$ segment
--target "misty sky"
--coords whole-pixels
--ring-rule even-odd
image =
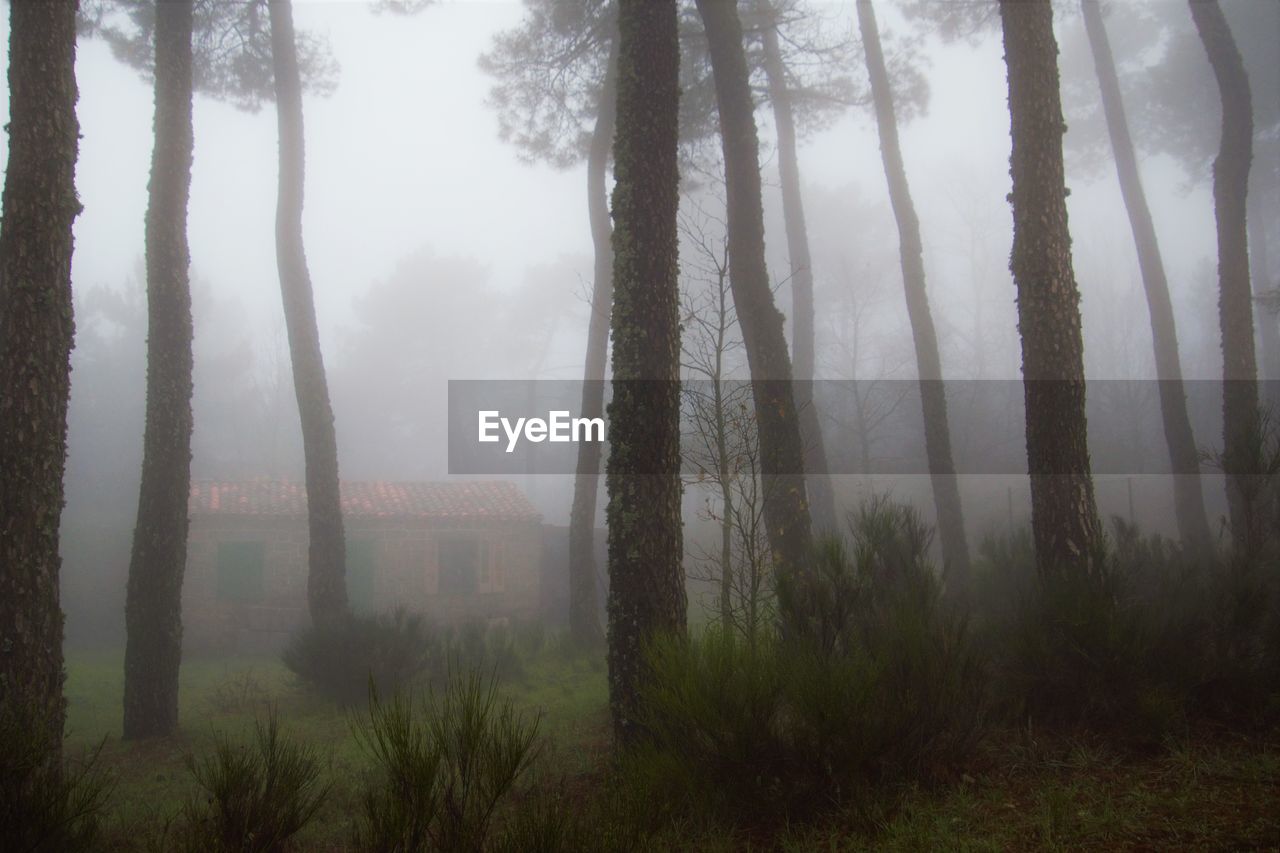
[[[506,289],[520,283],[524,269],[569,254],[589,255],[583,167],[564,172],[521,164],[496,134],[496,118],[484,102],[491,82],[475,65],[494,33],[517,23],[522,11],[517,2],[442,2],[416,17],[372,14],[368,4],[351,0],[297,0],[297,25],[326,36],[341,67],[338,89],[330,98],[309,97],[306,102],[307,160],[306,240],[326,348],[330,352],[356,298],[418,247],[478,258],[490,270],[490,286]],[[1004,69],[997,38],[978,46],[930,44],[932,94],[928,115],[904,129],[905,154],[929,247],[930,283],[942,308],[965,295],[947,249],[965,205],[983,204],[993,227],[992,240],[1007,247],[1008,126]],[[199,96],[195,108],[196,151],[190,213],[193,271],[220,294],[237,296],[263,335],[283,325],[274,258],[276,131],[272,104],[251,115]],[[76,179],[85,210],[76,223],[74,285],[125,287],[143,253],[143,222],[151,141],[152,97],[149,84],[114,60],[104,43],[81,42],[77,66],[83,139]],[[1196,261],[1212,252],[1212,221],[1208,192],[1181,193],[1182,176],[1168,163],[1148,161],[1144,166],[1177,300]],[[886,197],[874,128],[865,116],[851,116],[805,143],[799,155],[806,184],[849,190],[880,202]],[[1101,241],[1106,252],[1133,267],[1132,251],[1113,234],[1126,227],[1113,175],[1106,171],[1095,187],[1073,180],[1072,221],[1085,306],[1095,294],[1081,250]],[[769,237],[775,278],[785,260],[779,222]],[[843,3],[842,21],[853,28],[852,8]],[[886,30],[891,37],[894,15],[884,10]],[[563,287],[579,292],[581,280],[565,280]],[[770,129],[762,120],[767,158]],[[765,178],[776,184],[768,158]],[[1114,258],[1091,266],[1114,267]],[[1114,375],[1130,375],[1120,364]]]

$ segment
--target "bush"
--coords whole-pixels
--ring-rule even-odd
[[[388,615],[351,615],[336,624],[321,626],[309,625],[293,638],[281,657],[285,665],[304,683],[344,707],[356,705],[368,698],[371,679],[380,692],[389,693],[404,687],[431,670],[433,663],[440,666],[437,634],[429,627],[423,616],[400,609]]]
[[[1037,571],[1029,536],[985,542],[980,552],[977,603],[982,635],[996,667],[996,697],[1006,716],[1048,723],[1117,730],[1141,741],[1157,741],[1197,716],[1237,722],[1263,715],[1273,706],[1279,681],[1272,673],[1277,594],[1274,567],[1236,555],[1197,557],[1158,535],[1147,535],[1120,519],[1113,519],[1113,540],[1097,558],[1095,574]]]
[[[352,726],[357,740],[373,757],[376,768],[361,797],[362,812],[354,828],[354,847],[370,851],[479,851],[493,835],[496,811],[534,759],[538,722],[517,713],[509,700],[498,701],[496,680],[474,671],[450,677],[442,698],[417,701],[412,694],[397,694],[384,703],[373,690],[367,715]]]
[[[531,792],[517,804],[510,819],[489,848],[498,853],[589,853],[620,848],[606,834],[602,827],[588,827],[587,822],[563,789],[542,787]]]
[[[107,777],[99,771],[97,762],[100,747],[71,762],[60,762],[60,743],[63,733],[50,720],[49,714],[10,694],[0,701],[0,784],[0,836],[6,851],[47,851],[55,853],[93,849],[98,836],[101,816],[110,790]]]
[[[328,787],[320,783],[320,763],[316,750],[293,742],[282,736],[275,712],[270,713],[266,723],[256,722],[256,736],[252,747],[220,737],[211,756],[199,760],[188,755],[187,765],[203,793],[189,799],[177,821],[165,830],[164,849],[218,851],[226,853],[271,853],[284,850],[292,838],[311,821],[328,795]]]
[[[435,657],[432,682],[438,685],[446,682],[448,672],[487,671],[502,680],[517,679],[524,676],[524,664],[517,648],[516,633],[505,623],[500,621],[488,627],[483,620],[473,619],[446,630],[441,637],[441,653]]]
[[[778,580],[779,631],[744,640],[714,629],[695,640],[661,638],[651,645],[641,724],[649,738],[628,757],[625,770],[661,801],[673,805],[686,798],[714,814],[735,818],[774,819],[795,817],[848,798],[853,792],[878,783],[934,777],[973,746],[981,728],[983,676],[979,659],[969,643],[965,620],[942,601],[939,583],[926,558],[928,532],[911,511],[882,501],[867,506],[852,523],[852,550],[832,538],[820,544],[805,575]]]
[[[389,695],[418,684],[445,685],[450,672],[486,671],[504,680],[524,677],[524,664],[516,645],[517,633],[501,622],[490,627],[482,620],[476,619],[438,629],[431,626],[424,616],[399,609],[387,615],[352,615],[336,624],[324,627],[308,626],[293,638],[281,657],[285,665],[307,685],[346,708],[360,705],[368,699],[370,679],[380,694]]]

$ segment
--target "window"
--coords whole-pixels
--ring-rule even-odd
[[[374,609],[374,542],[369,539],[348,539],[346,547],[346,582],[350,609],[356,613],[371,613]]]
[[[474,594],[477,590],[479,570],[481,561],[479,543],[474,539],[458,537],[440,538],[437,544],[439,573],[437,590],[439,594],[445,596],[462,596]]]
[[[262,541],[242,541],[238,542],[219,542],[217,552],[216,594],[219,600],[245,603],[261,601],[264,595],[263,571],[265,547]]]
[[[506,592],[508,545],[503,541],[489,542],[486,548],[486,557],[482,571],[479,589],[480,593],[502,593]]]

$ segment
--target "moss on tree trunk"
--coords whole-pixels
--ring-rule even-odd
[[[610,702],[617,742],[631,743],[638,734],[637,716],[644,677],[643,647],[658,632],[684,632],[687,606],[682,561],[680,454],[680,327],[678,309],[678,161],[679,51],[676,0],[622,0],[619,9],[617,124],[614,151],[616,183],[613,195],[614,232],[612,236],[614,297],[612,317],[613,398],[609,408],[610,452],[607,471],[609,548],[608,649]]]
[[[72,223],[80,211],[74,183],[79,130],[76,114],[75,44],[77,3],[73,0],[10,2],[9,105],[9,145],[0,230],[0,703],[26,703],[52,721],[52,731],[61,732],[64,706],[62,696],[62,615],[59,602],[59,528],[62,509],[71,350],[74,332],[70,274],[73,246]]]

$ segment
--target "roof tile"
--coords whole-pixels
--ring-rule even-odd
[[[536,509],[513,483],[496,481],[436,482],[344,482],[340,485],[343,514],[349,517],[422,517],[467,520],[485,519],[526,521],[541,518]],[[249,480],[229,482],[193,479],[188,509],[191,515],[210,515],[303,516],[306,512],[305,485],[287,480],[258,478]]]

